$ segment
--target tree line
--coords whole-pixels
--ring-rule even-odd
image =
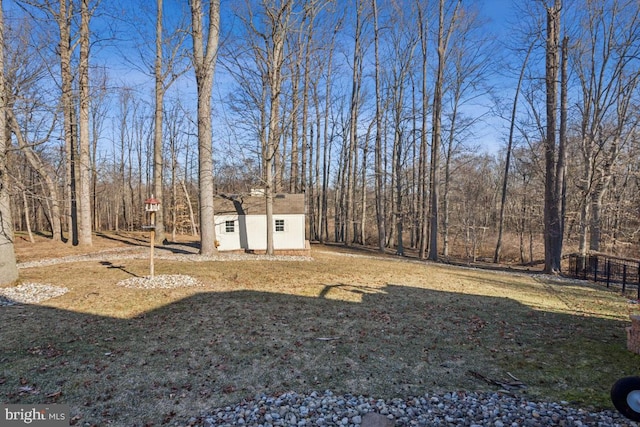
[[[603,251],[637,257],[640,207],[638,163],[640,4],[633,0],[540,0],[515,4],[517,20],[506,26],[490,21],[481,6],[454,0],[349,0],[246,0],[239,2],[157,0],[152,9],[146,1],[119,5],[83,0],[16,0],[4,25],[5,130],[1,204],[13,217],[2,229],[35,230],[71,244],[91,245],[91,231],[139,230],[145,222],[144,200],[152,194],[163,202],[156,234],[159,240],[174,239],[179,232],[200,235],[202,254],[216,253],[213,195],[264,189],[267,215],[276,192],[306,193],[309,240],[373,246],[403,255],[409,250],[433,260],[454,255],[476,259],[482,246],[490,248],[493,262],[531,262],[543,254],[546,272],[560,272],[562,251]],[[272,252],[273,221],[268,221],[267,246]],[[480,144],[494,138],[490,153]]]

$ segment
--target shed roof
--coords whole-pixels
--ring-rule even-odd
[[[219,195],[214,197],[214,210],[217,215],[231,214],[246,215],[266,215],[266,198],[263,196],[239,195]],[[305,207],[304,194],[275,194],[273,200],[273,214],[277,215],[292,214],[305,214]]]

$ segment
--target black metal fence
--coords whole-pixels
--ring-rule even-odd
[[[604,282],[608,288],[613,285],[620,286],[624,294],[629,288],[637,290],[638,299],[640,300],[640,261],[620,258],[599,254],[593,254],[584,256],[577,254],[571,254],[569,257],[569,274],[573,277],[585,280],[590,280],[596,282]]]

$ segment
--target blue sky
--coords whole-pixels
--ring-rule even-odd
[[[123,53],[112,46],[96,46],[92,53],[96,62],[105,64],[111,73],[114,85],[130,84],[142,92],[148,91],[149,96],[153,83],[153,79],[150,74],[143,73],[139,70],[132,70],[130,65],[123,57]],[[482,14],[491,22],[492,30],[504,36],[514,20],[512,0],[481,0],[476,3],[481,9]],[[504,122],[500,119],[493,119],[477,134],[477,142],[483,149],[492,153],[496,153],[505,138],[504,131]],[[165,0],[165,20],[171,21],[181,14],[178,8],[186,8],[186,2],[179,0]],[[214,90],[214,105],[224,94],[225,88],[229,87],[228,78],[223,75],[222,67],[218,64],[216,79],[217,84]],[[192,96],[194,91],[193,72],[189,72],[181,79],[180,90],[183,95]],[[125,0],[113,0],[114,5],[120,3],[122,5],[113,7],[112,11],[125,13],[141,6]],[[220,0],[224,19],[225,9],[229,10],[235,2],[241,0]],[[155,12],[155,1],[139,1],[150,14]],[[9,14],[16,8],[14,0],[5,1],[5,9]],[[153,23],[155,16],[137,16],[140,22]],[[131,60],[136,60],[139,54],[125,47],[125,55],[131,55]],[[123,36],[134,40],[136,36],[135,31],[131,31]],[[93,25],[98,25],[95,21]]]

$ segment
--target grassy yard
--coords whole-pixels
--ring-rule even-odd
[[[171,289],[129,289],[116,284],[125,279],[148,274],[148,261],[124,259],[116,263],[95,260],[21,269],[21,281],[68,287],[69,293],[40,304],[0,307],[0,401],[7,403],[69,403],[79,424],[159,425],[187,419],[204,411],[262,393],[319,390],[388,397],[421,395],[426,392],[499,389],[470,374],[471,370],[492,379],[508,379],[510,373],[529,386],[521,392],[536,400],[565,400],[584,407],[611,408],[607,392],[620,376],[639,374],[640,357],[625,350],[629,314],[638,310],[625,297],[596,285],[550,278],[545,276],[492,272],[382,257],[322,246],[312,247],[312,261],[260,261],[186,262],[178,260],[156,260],[156,274],[187,274],[199,280],[203,286]],[[20,262],[51,255],[51,251],[22,241],[17,250]],[[107,239],[97,239],[96,249],[105,249],[123,244]],[[70,255],[73,250],[58,248],[55,255]]]

